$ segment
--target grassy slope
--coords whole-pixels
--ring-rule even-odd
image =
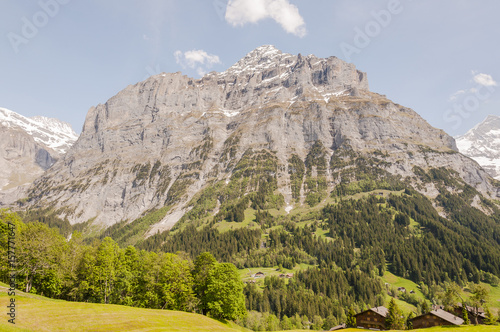
[[[251,280],[255,280],[257,286],[264,288],[264,281],[265,277],[270,276],[278,276],[283,273],[292,273],[296,274],[298,272],[302,270],[306,270],[311,267],[314,267],[311,265],[301,263],[296,265],[293,269],[288,269],[284,268],[280,271],[278,271],[278,266],[270,267],[257,267],[240,269],[239,272],[240,277],[245,283]],[[250,276],[258,272],[262,272],[266,275],[264,277],[256,278]],[[288,279],[284,280],[288,283]]]
[[[224,332],[251,331],[231,324],[227,325],[202,315],[174,311],[146,309],[115,305],[96,304],[56,300],[17,291],[16,296],[17,311],[16,324],[13,325],[7,322],[7,316],[3,313],[0,322],[0,331],[135,331],[220,331]],[[0,284],[0,306],[5,309],[8,299],[5,284]]]
[[[433,332],[495,332],[500,330],[500,326],[461,326],[459,327],[437,327],[421,329],[412,330],[412,331]],[[351,332],[370,331],[368,330],[350,328],[348,329],[343,329],[338,331],[345,332]],[[286,332],[296,332],[309,331],[311,330],[289,330]],[[391,331],[396,331],[395,329]]]
[[[382,280],[397,288],[400,287],[405,287],[407,291],[414,290],[416,295],[419,300],[425,299],[418,285],[410,280],[399,277],[389,272],[385,272]],[[494,287],[488,284],[483,283],[481,284],[488,289],[489,297],[488,306],[496,316],[496,312],[500,312],[500,286]],[[398,306],[406,312],[413,311],[417,308],[403,301],[397,301]],[[471,293],[467,291],[462,291],[462,296],[466,299],[470,298]],[[386,306],[390,300],[390,296],[386,296]],[[498,329],[500,332],[500,327]]]
[[[395,288],[404,287],[409,293],[412,289],[414,291],[417,298],[421,301],[425,299],[425,298],[421,291],[419,286],[410,280],[399,277],[387,271],[386,271],[382,279],[386,282],[392,286],[397,287]],[[412,305],[404,301],[396,300],[397,304],[403,311],[407,313],[411,311],[416,311],[416,308]],[[391,297],[386,295],[386,307],[390,301]]]

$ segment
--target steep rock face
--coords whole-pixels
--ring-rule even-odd
[[[152,228],[151,232],[171,228],[193,205],[189,201],[205,187],[219,183],[230,187],[234,178],[244,173],[249,176],[263,167],[251,170],[244,166],[264,155],[273,160],[265,169],[267,176],[274,178],[286,205],[304,204],[304,186],[294,189],[290,160],[294,155],[305,162],[310,176],[323,176],[329,192],[344,179],[335,172],[334,157],[350,151],[360,156],[378,155],[377,168],[411,182],[415,175],[414,168],[445,167],[455,170],[460,177],[484,193],[496,193],[487,176],[474,162],[458,153],[453,139],[441,130],[433,128],[412,110],[393,103],[384,97],[369,91],[366,75],[353,66],[333,57],[326,59],[307,56],[285,54],[271,46],[263,46],[253,51],[223,73],[212,72],[197,81],[177,73],[155,75],[144,81],[128,87],[103,104],[89,109],[81,135],[73,147],[30,188],[29,201],[32,206],[53,206],[73,224],[93,219],[95,223],[108,226],[123,220],[134,220],[146,211],[164,206],[172,206],[164,220]],[[310,153],[315,146],[323,152],[316,163]],[[261,185],[249,183],[244,190],[256,190]]]
[[[456,138],[456,142],[460,152],[476,161],[492,176],[498,180],[500,180],[500,116],[489,115],[485,120],[470,130],[464,135]]]
[[[22,186],[28,185],[36,178],[42,175],[44,171],[51,167],[60,156],[65,153],[76,140],[77,136],[69,125],[58,120],[42,117],[28,118],[9,110],[0,107],[0,202],[6,204],[18,198]]]

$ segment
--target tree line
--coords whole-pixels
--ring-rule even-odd
[[[120,248],[112,238],[106,237],[102,241],[96,240],[86,245],[80,232],[74,232],[69,240],[63,237],[59,231],[39,222],[24,224],[17,215],[6,210],[0,210],[0,242],[2,248],[6,248],[8,239],[7,223],[8,219],[15,224],[16,232],[15,270],[18,289],[53,298],[73,301],[118,304],[146,308],[178,310],[196,312],[220,319],[237,319],[246,315],[243,286],[236,268],[232,263],[219,263],[210,253],[201,253],[192,260],[186,255],[138,250],[132,246]],[[3,282],[8,282],[10,268],[7,256],[2,253],[0,260],[0,277]]]

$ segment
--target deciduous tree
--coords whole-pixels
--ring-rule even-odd
[[[56,269],[62,257],[62,253],[65,249],[66,245],[65,239],[59,233],[56,229],[50,229],[47,225],[36,222],[27,224],[25,228],[20,232],[18,232],[16,244],[16,254],[18,270],[18,274],[25,277],[25,292],[30,292],[35,277],[43,276],[48,271],[52,269]]]
[[[474,324],[477,325],[478,323],[478,319],[479,309],[483,304],[487,302],[489,296],[488,291],[485,286],[484,286],[480,284],[473,284],[471,288],[472,295],[470,298],[471,303],[474,309],[472,313],[474,318]]]
[[[220,263],[210,270],[207,280],[207,307],[211,316],[220,319],[228,319],[233,320],[246,315],[245,302],[243,291],[243,284],[240,279],[236,268],[233,264],[227,263]]]

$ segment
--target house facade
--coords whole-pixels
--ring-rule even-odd
[[[475,318],[476,308],[471,306],[466,305],[466,309],[468,313],[468,317],[471,323],[475,324]],[[486,316],[483,308],[479,307],[481,308],[477,308],[477,323],[480,324],[484,324],[485,320],[486,320]],[[454,314],[459,317],[463,318],[462,305],[460,302],[454,309]]]
[[[416,317],[412,319],[413,327],[414,329],[427,328],[437,326],[462,325],[464,321],[461,318],[441,309],[437,309],[429,312],[420,316]]]
[[[376,330],[386,330],[385,325],[385,319],[388,313],[388,309],[382,306],[380,307],[375,307],[362,312],[355,315],[356,321],[356,326],[359,328],[369,329]]]

